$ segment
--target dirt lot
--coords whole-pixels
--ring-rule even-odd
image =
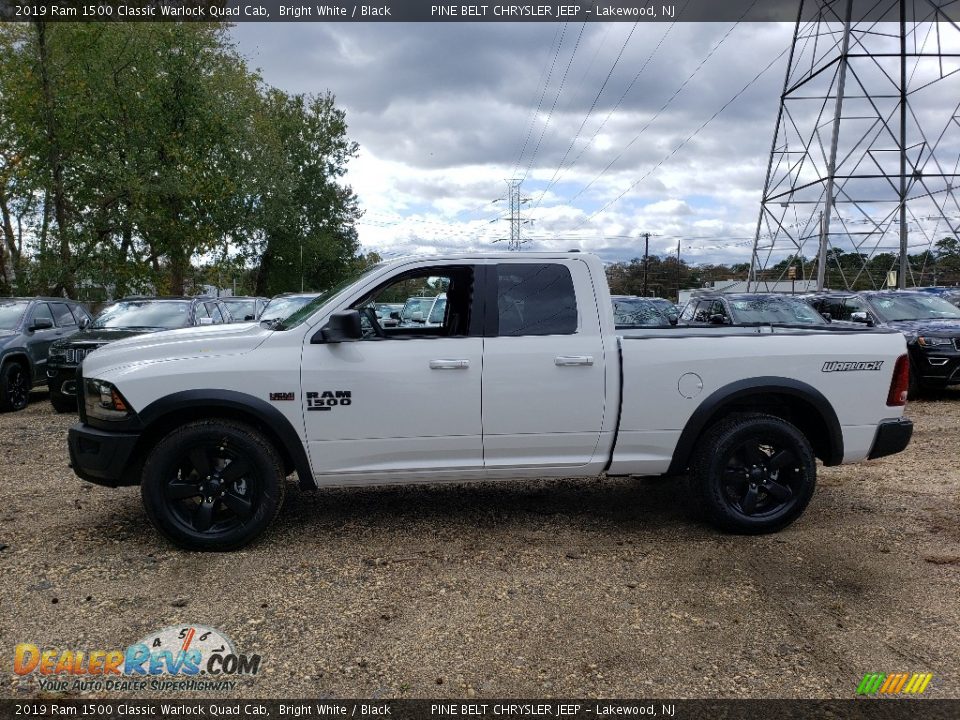
[[[682,485],[673,480],[535,482],[302,493],[292,484],[282,514],[265,538],[243,552],[217,555],[184,553],[168,545],[148,526],[136,488],[112,490],[80,482],[67,467],[65,435],[74,417],[54,415],[40,392],[26,411],[0,416],[0,668],[9,696],[24,698],[37,692],[36,685],[11,674],[13,647],[19,642],[78,649],[117,649],[169,624],[200,623],[223,630],[242,652],[262,654],[262,673],[237,689],[248,697],[598,696],[623,697],[851,697],[864,672],[933,672],[927,695],[960,698],[960,391],[909,406],[917,430],[908,452],[882,461],[821,471],[818,491],[804,518],[779,535],[754,538],[723,536],[689,518],[682,505]]]

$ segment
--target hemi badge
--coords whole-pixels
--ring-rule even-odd
[[[270,401],[295,401],[295,392],[279,392],[277,393],[270,393],[269,396]]]

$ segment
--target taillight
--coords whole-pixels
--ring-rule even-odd
[[[910,371],[908,355],[901,355],[896,362],[886,404],[889,406],[906,406],[909,386],[909,375]]]

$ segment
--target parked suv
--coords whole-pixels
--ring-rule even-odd
[[[76,410],[76,395],[75,376],[77,367],[87,354],[113,341],[132,336],[165,330],[209,324],[231,323],[230,312],[221,300],[209,297],[126,297],[110,305],[101,312],[91,324],[69,338],[52,343],[46,370],[51,404],[58,413]]]
[[[905,334],[910,359],[910,395],[915,398],[923,389],[942,388],[950,384],[960,383],[960,309],[935,294],[911,291],[873,291],[857,293],[840,291],[821,293],[808,298],[808,302],[821,313],[828,313],[833,320],[894,328]]]
[[[13,411],[23,409],[29,402],[29,394],[33,386],[43,383],[47,366],[49,348],[54,341],[65,336],[74,334],[83,325],[90,322],[90,314],[78,303],[62,298],[0,298],[0,411]]]
[[[960,307],[960,287],[948,287],[939,286],[935,287],[924,287],[916,288],[917,291],[933,294],[946,300],[955,306]]]
[[[726,294],[713,293],[692,297],[684,308],[679,320],[680,324],[697,325],[732,325],[739,326],[788,324],[823,325],[828,322],[816,312],[811,312],[811,306],[797,297],[789,295],[766,293],[732,293]]]

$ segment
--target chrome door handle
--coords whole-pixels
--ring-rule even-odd
[[[469,369],[469,360],[465,359],[438,359],[429,361],[429,367],[434,370],[455,369]]]
[[[554,361],[556,366],[592,366],[594,361],[592,356],[557,356]]]

